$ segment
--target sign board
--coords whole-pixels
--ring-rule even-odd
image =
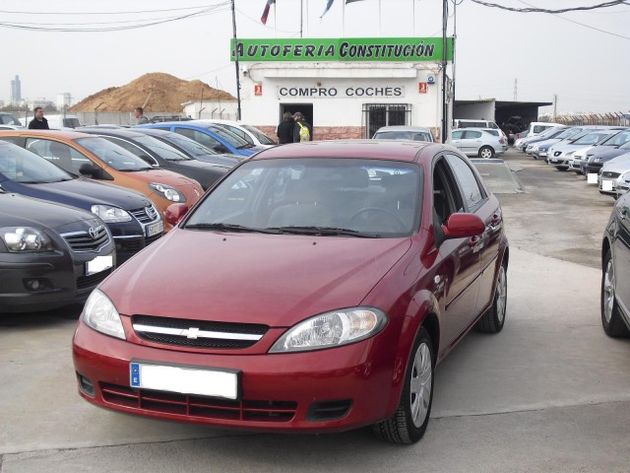
[[[322,98],[402,98],[405,94],[405,90],[404,86],[373,86],[369,86],[327,87],[284,86],[277,86],[278,98],[282,99],[299,98],[317,99]]]
[[[418,85],[419,93],[422,94],[426,94],[428,91],[428,83],[426,82],[419,82]]]
[[[254,87],[254,95],[257,96],[262,96],[263,94],[263,88],[262,84],[255,84]]]
[[[420,38],[407,37],[403,38],[312,38],[238,39],[238,43],[232,38],[231,45],[231,60],[235,61],[235,50],[238,51],[239,60],[245,62],[294,61],[325,62],[439,62],[443,60],[443,41],[441,37],[424,37]],[[447,61],[453,61],[453,37],[448,37],[447,42]]]

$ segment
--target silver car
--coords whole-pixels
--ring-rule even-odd
[[[481,128],[466,128],[453,130],[448,143],[455,147],[468,156],[477,156],[484,159],[489,159],[497,155],[504,153],[508,148],[506,139],[500,132],[500,130]]]
[[[405,126],[386,126],[377,130],[372,139],[399,140],[407,140],[429,142],[434,142],[433,136],[431,132],[428,128]]]
[[[565,170],[569,169],[573,153],[583,148],[595,146],[604,141],[610,136],[619,132],[611,129],[600,129],[598,130],[592,130],[567,143],[562,142],[552,146],[548,152],[548,163],[554,166],[560,170]]]
[[[619,156],[619,157],[605,163],[599,174],[599,187],[600,193],[616,197],[627,192],[630,188],[630,153]]]

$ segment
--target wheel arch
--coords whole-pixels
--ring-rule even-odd
[[[602,267],[603,267],[606,254],[610,251],[611,253],[611,245],[608,237],[604,237],[602,244],[601,259],[602,263]]]

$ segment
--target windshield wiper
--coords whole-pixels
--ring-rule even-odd
[[[190,229],[194,229],[213,230],[229,232],[258,233],[273,234],[280,233],[271,229],[261,228],[254,228],[241,225],[217,222],[218,223],[206,223],[188,224],[183,228]]]
[[[265,229],[280,233],[308,235],[327,236],[350,236],[362,238],[379,238],[380,234],[370,233],[366,233],[351,229],[336,227],[310,226],[285,226],[281,227],[273,227]]]

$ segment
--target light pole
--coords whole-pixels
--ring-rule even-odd
[[[237,89],[237,120],[240,121],[241,119],[241,112],[240,75],[239,56],[238,45],[237,32],[236,17],[235,0],[231,0],[232,17],[233,27],[234,50],[235,62],[236,87]]]
[[[442,37],[443,48],[442,55],[442,128],[441,133],[442,143],[445,143],[447,139],[448,125],[448,116],[447,93],[447,52],[448,47],[447,34],[448,10],[448,0],[443,0]]]

